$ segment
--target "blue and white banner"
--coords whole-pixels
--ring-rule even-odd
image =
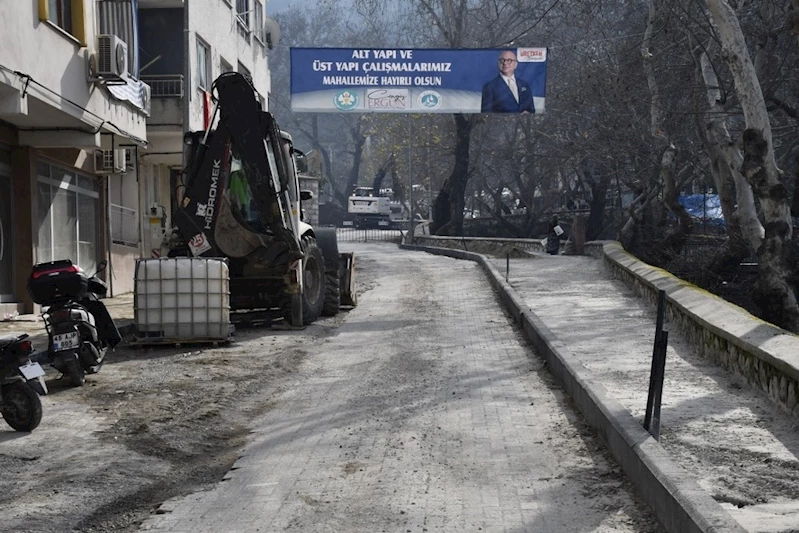
[[[393,49],[291,48],[291,110],[300,112],[453,113],[544,113],[545,107],[547,48],[473,49]]]

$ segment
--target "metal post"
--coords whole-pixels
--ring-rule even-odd
[[[506,282],[508,282],[509,276],[509,253],[507,253],[506,256],[506,272],[505,279],[506,277]]]
[[[428,174],[428,222],[431,222],[433,217],[433,203],[432,180],[433,176],[431,170],[431,164],[429,154],[431,142],[431,131],[432,115],[428,113],[427,128],[428,128],[427,135],[426,158],[426,162],[425,162]]]
[[[412,160],[412,119],[411,114],[408,114],[408,129],[409,133],[408,140],[408,157],[409,205],[410,212],[409,233],[409,243],[414,244],[414,219],[413,196]]]
[[[668,331],[662,331],[658,349],[658,355],[656,359],[656,375],[652,421],[652,426],[650,432],[655,439],[659,441],[660,433],[660,423],[661,405],[663,385],[665,368],[666,350],[668,342]]]
[[[658,390],[662,391],[663,374],[661,369],[665,364],[665,353],[664,338],[667,339],[668,333],[663,331],[663,325],[665,314],[665,291],[659,289],[658,298],[658,303],[655,338],[650,375],[649,391],[646,408],[644,422],[644,428],[649,432],[651,426],[653,413],[656,402],[659,404],[660,398],[657,392]],[[657,408],[659,425],[659,415],[660,407],[658,404]],[[662,366],[659,360],[663,359]]]

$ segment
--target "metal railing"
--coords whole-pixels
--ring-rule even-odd
[[[390,242],[399,243],[402,239],[407,230],[391,229],[361,229],[347,227],[343,228],[337,228],[337,238],[338,242]]]
[[[137,211],[133,209],[122,206],[110,204],[111,226],[111,235],[113,243],[129,246],[138,246],[139,240],[139,231]]]
[[[177,74],[171,75],[142,75],[140,80],[151,86],[151,97],[183,97],[184,93],[184,80],[183,75]]]

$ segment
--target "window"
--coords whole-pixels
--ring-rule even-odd
[[[236,0],[236,5],[237,15],[239,19],[243,23],[246,28],[250,27],[249,23],[250,19],[249,0]]]
[[[72,23],[71,0],[48,0],[48,20],[71,34],[72,32]]]
[[[253,28],[255,36],[263,43],[265,39],[264,34],[264,9],[263,5],[260,0],[254,0],[254,24]]]
[[[233,67],[226,61],[220,57],[220,73],[231,72],[233,71]]]
[[[96,270],[99,238],[99,189],[97,181],[89,177],[40,161],[37,166],[38,182],[38,242],[36,250],[38,262],[70,258],[88,273]]]
[[[238,62],[237,66],[238,72],[252,80],[252,77],[250,71],[240,62]]]
[[[86,0],[39,0],[38,4],[39,18],[40,21],[46,21],[60,28],[77,39],[82,46],[86,46],[85,13],[85,4]]]
[[[206,91],[210,91],[211,84],[210,81],[210,55],[211,57],[210,47],[206,44],[198,37],[197,40],[197,68],[198,86]]]

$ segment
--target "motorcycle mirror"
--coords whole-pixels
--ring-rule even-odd
[[[104,259],[99,262],[96,270],[95,275],[100,273],[101,272],[106,269],[107,265],[107,260]]]

